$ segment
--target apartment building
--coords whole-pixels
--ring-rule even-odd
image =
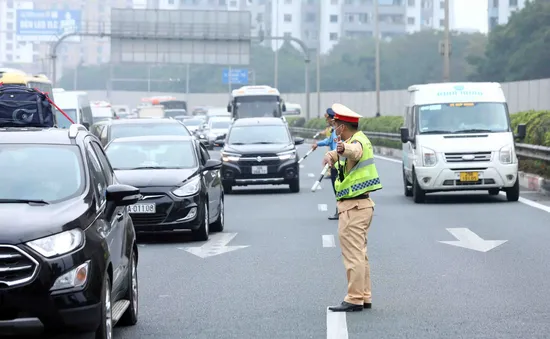
[[[495,26],[499,25],[503,25],[507,23],[509,18],[513,12],[517,11],[522,9],[529,0],[488,0],[488,30],[491,31]]]
[[[0,66],[5,67],[17,67],[21,64],[25,64],[29,65],[39,62],[38,51],[35,51],[33,43],[17,40],[16,27],[16,14],[18,9],[33,9],[33,0],[11,1],[0,1]],[[30,72],[33,69],[24,69]]]
[[[357,38],[373,36],[375,30],[374,11],[374,0],[269,0],[267,5],[268,9],[266,25],[266,33],[275,36],[291,35],[304,41],[312,49],[320,48],[322,53],[327,53],[342,38]],[[379,25],[381,38],[390,39],[395,36],[419,31],[425,29],[439,29],[444,28],[444,1],[436,0],[379,0]],[[455,20],[451,10],[450,21],[450,27],[454,27]],[[280,47],[280,42],[271,42],[272,48],[276,49]],[[450,0],[450,8],[454,5],[455,0]]]

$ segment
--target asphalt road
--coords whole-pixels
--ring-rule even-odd
[[[550,278],[550,209],[547,197],[537,197],[538,203],[527,199],[535,195],[525,191],[521,202],[507,203],[504,196],[491,197],[487,193],[430,195],[427,204],[415,204],[403,195],[400,164],[397,160],[378,159],[377,163],[384,189],[373,194],[376,206],[368,242],[373,284],[373,309],[351,314],[327,312],[327,306],[340,303],[346,292],[346,280],[337,238],[337,223],[326,218],[334,209],[334,197],[328,180],[324,180],[320,191],[313,193],[309,190],[320,173],[322,152],[317,151],[305,160],[301,172],[301,193],[293,194],[285,187],[281,189],[267,187],[238,189],[226,198],[226,234],[236,234],[228,246],[249,246],[208,258],[197,257],[181,248],[202,246],[184,237],[171,236],[144,239],[140,246],[139,280],[140,286],[140,322],[134,327],[115,329],[115,339],[203,339],[260,338],[283,339],[446,338],[548,338],[550,331]],[[439,242],[456,240],[450,232],[462,232],[464,246],[491,248],[494,244],[475,238],[470,231],[487,240],[507,240],[502,244],[484,253]],[[212,236],[211,245],[225,235]],[[300,149],[303,155],[309,146],[305,145]]]

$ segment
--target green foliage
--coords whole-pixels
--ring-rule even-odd
[[[531,111],[521,112],[511,115],[511,124],[514,130],[516,130],[518,124],[527,124],[527,138],[522,142],[529,144],[548,146],[550,146],[550,111],[535,111]]]
[[[417,33],[395,38],[391,41],[381,41],[381,90],[403,89],[414,83],[438,82],[442,80],[443,59],[439,52],[439,43],[443,37],[440,31],[424,31]],[[107,88],[108,79],[112,73],[114,90],[165,92],[177,92],[184,93],[186,89],[186,65],[161,65],[153,67],[136,64],[114,65],[112,72],[109,65],[82,67],[77,72],[77,82],[79,90],[102,90]],[[371,91],[375,89],[374,39],[343,39],[333,48],[329,54],[321,58],[321,90],[326,92],[335,91]],[[473,70],[467,60],[468,56],[474,60],[482,59],[486,37],[481,34],[452,34],[451,76],[453,81],[464,81]],[[281,48],[278,55],[279,64],[278,89],[283,93],[297,93],[304,92],[305,83],[304,56],[289,43],[285,43]],[[189,92],[194,93],[220,93],[228,91],[228,85],[222,83],[222,70],[228,66],[204,65],[190,65],[189,70]],[[271,48],[254,43],[251,47],[251,61],[249,66],[235,66],[235,68],[247,67],[255,72],[249,76],[250,80],[255,79],[256,84],[274,85],[274,54]],[[59,85],[71,90],[75,82],[75,70],[66,69]],[[316,80],[316,72],[315,55],[311,59],[309,79],[313,90]]]
[[[502,82],[546,78],[550,77],[550,65],[547,57],[550,53],[550,2],[546,0],[526,2],[525,8],[512,14],[507,24],[495,27],[489,35],[485,53],[482,58],[470,58],[470,61],[478,71],[471,73],[470,79],[476,81],[497,81]]]
[[[306,120],[304,117],[285,117],[289,126],[292,127],[304,127]]]

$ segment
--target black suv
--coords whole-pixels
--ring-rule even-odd
[[[0,145],[0,172],[2,176],[0,183],[0,336],[7,334],[19,334],[37,330],[96,332],[96,339],[112,338],[113,327],[117,322],[127,325],[136,325],[138,315],[137,248],[134,228],[126,206],[136,204],[141,197],[139,189],[118,183],[110,164],[97,139],[81,125],[71,125],[69,129],[11,128],[1,129],[2,141]]]
[[[275,185],[288,184],[292,193],[299,192],[300,188],[298,157],[295,145],[304,144],[304,138],[292,138],[286,122],[281,118],[269,118],[243,118],[234,121],[224,141],[216,141],[224,146],[221,153],[222,159],[222,182],[225,194],[229,194],[234,186],[261,185],[271,184]]]

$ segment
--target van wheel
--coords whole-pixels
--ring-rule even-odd
[[[413,196],[413,201],[416,203],[421,203],[425,202],[425,197],[426,193],[419,185],[417,179],[416,173],[413,170],[412,178],[413,176],[413,186],[412,190]]]
[[[404,195],[407,197],[412,197],[413,195],[413,191],[412,186],[408,181],[405,174],[405,170],[403,167],[403,177]]]
[[[519,200],[520,194],[520,192],[519,179],[516,179],[516,181],[512,187],[506,189],[506,194],[507,200],[511,202],[515,202]]]

